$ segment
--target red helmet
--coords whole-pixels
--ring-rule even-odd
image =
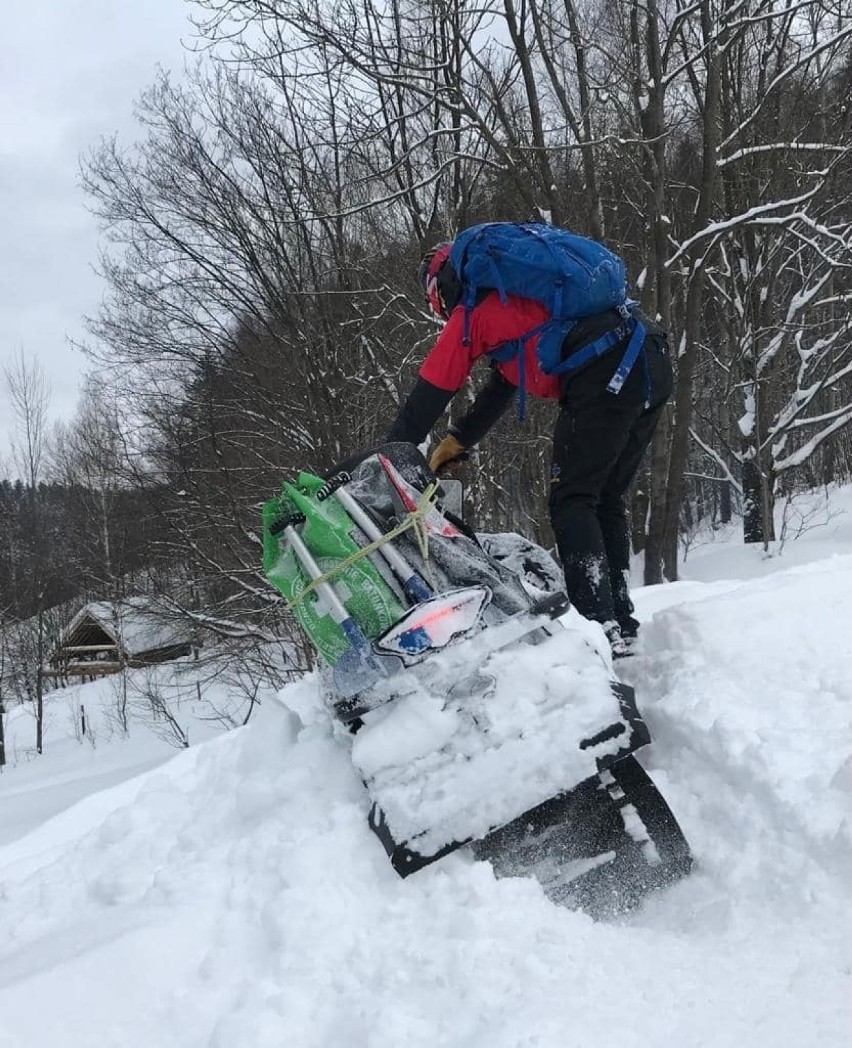
[[[442,268],[448,260],[452,244],[447,242],[438,245],[429,252],[423,259],[419,268],[419,278],[431,308],[436,315],[446,319],[448,314],[446,304],[443,299],[439,285],[439,275]]]

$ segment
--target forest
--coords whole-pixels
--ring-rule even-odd
[[[41,665],[70,609],[84,601],[153,592],[201,632],[210,651],[239,649],[246,658],[294,636],[292,624],[260,569],[259,506],[300,468],[320,473],[351,453],[381,440],[438,330],[417,282],[417,264],[427,249],[473,223],[495,220],[550,221],[604,242],[626,260],[633,297],[667,329],[677,365],[676,391],[631,494],[632,539],[648,584],[677,579],[682,550],[696,531],[741,519],[745,542],[774,543],[777,504],[806,489],[851,479],[852,465],[852,8],[843,0],[394,0],[194,0],[195,35],[184,77],[160,76],[137,102],[135,142],[106,137],[81,160],[81,187],[102,228],[103,307],[88,320],[90,374],[73,421],[49,427],[49,387],[40,365],[21,352],[5,373],[15,452],[0,486],[0,701],[42,701]],[[521,424],[511,410],[475,453],[465,471],[471,518],[479,530],[517,530],[549,546],[546,497],[553,405],[538,403]],[[474,383],[452,405],[459,412],[475,393]]]

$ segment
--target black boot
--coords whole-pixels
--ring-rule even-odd
[[[611,621],[603,624],[604,631],[609,642],[613,660],[629,657],[633,654],[630,643],[623,637],[618,622]]]
[[[617,619],[622,638],[629,641],[635,641],[637,637],[640,626],[640,622],[631,615],[624,616]]]

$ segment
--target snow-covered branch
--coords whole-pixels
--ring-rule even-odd
[[[690,429],[690,437],[702,450],[707,455],[719,466],[722,471],[724,479],[730,482],[736,491],[742,495],[742,486],[733,475],[724,460],[717,451],[703,441],[694,429]]]

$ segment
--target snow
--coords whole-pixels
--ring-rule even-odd
[[[729,581],[763,577],[781,570],[852,552],[852,487],[830,487],[780,500],[776,507],[776,540],[764,551],[762,544],[743,544],[742,539],[742,523],[738,521],[716,531],[703,530],[695,536],[679,569],[681,579],[692,582],[715,582],[728,586]],[[679,599],[682,590],[664,585],[641,591],[640,600],[649,611],[658,610],[661,597],[666,602]],[[636,561],[633,572],[633,587],[641,584],[641,565]]]
[[[425,691],[415,691],[370,716],[352,745],[352,760],[381,808],[395,841],[412,841],[419,854],[431,855],[455,841],[479,838],[597,773],[597,760],[620,752],[629,732],[610,686],[609,665],[585,639],[585,630],[571,627],[582,618],[574,611],[565,628],[538,646],[519,646],[495,653],[481,666],[475,661],[476,638],[428,661],[430,683],[439,695],[449,694],[447,703]],[[592,739],[617,724],[624,732],[580,749],[577,741]]]
[[[205,670],[186,660],[128,674],[126,700],[132,729],[127,737],[119,727],[116,706],[123,693],[120,676],[107,676],[90,683],[46,692],[45,701],[44,754],[40,759],[35,752],[35,721],[29,707],[12,707],[6,718],[7,767],[0,772],[0,847],[17,839],[84,799],[91,803],[93,795],[168,761],[175,755],[174,742],[166,741],[160,728],[140,713],[144,691],[154,685],[165,698],[184,731],[195,741],[207,740],[222,730],[214,718],[235,705],[223,686],[205,684],[204,702],[197,702],[196,682],[204,680]],[[86,734],[81,733],[81,706],[85,708]]]
[[[665,772],[672,777],[674,794],[684,788],[676,770],[687,741],[690,762],[703,761],[722,789],[738,788],[783,832],[781,841],[773,841],[762,826],[761,861],[772,847],[797,845],[790,867],[775,876],[775,889],[790,888],[794,895],[811,892],[815,880],[833,872],[840,878],[852,854],[852,826],[849,821],[852,780],[852,724],[852,556],[847,555],[773,575],[763,580],[731,586],[708,597],[672,607],[655,616],[644,635],[642,653],[629,668],[629,677],[649,691],[645,712],[656,740],[668,736],[677,761]],[[716,839],[712,851],[717,863],[742,841],[725,826],[728,846]],[[696,831],[711,836],[720,828],[704,817]],[[681,807],[706,808],[704,799],[684,797]],[[814,875],[798,876],[812,866]],[[730,813],[717,813],[730,823]]]
[[[366,824],[368,800],[351,759],[352,736],[318,712],[312,677],[290,686],[278,702],[266,700],[247,726],[177,752],[139,729],[110,741],[97,711],[108,706],[105,681],[77,689],[102,731],[94,748],[73,738],[65,698],[56,705],[43,758],[20,761],[0,776],[0,1048],[173,1048],[290,1048],[576,1048],[617,1043],[623,1048],[846,1047],[852,1025],[852,913],[848,873],[852,859],[852,490],[832,491],[823,524],[768,556],[728,535],[691,547],[681,583],[635,591],[638,614],[644,622],[638,653],[621,674],[634,684],[655,742],[642,757],[684,827],[696,857],[696,872],[620,923],[601,923],[550,904],[532,879],[495,879],[491,867],[459,851],[403,881],[398,878]],[[43,795],[64,786],[70,802],[62,812]],[[12,712],[12,735],[21,740],[25,713]]]
[[[79,625],[89,618],[94,620],[116,643],[121,635],[124,651],[131,656],[161,648],[188,643],[190,639],[184,624],[163,620],[163,609],[157,609],[154,598],[139,596],[115,602],[95,602],[84,605],[61,632],[60,643],[66,642]]]
[[[745,409],[745,413],[738,421],[738,427],[742,435],[745,437],[751,436],[754,430],[755,420],[755,400],[753,388],[750,385],[746,390],[744,397]]]

